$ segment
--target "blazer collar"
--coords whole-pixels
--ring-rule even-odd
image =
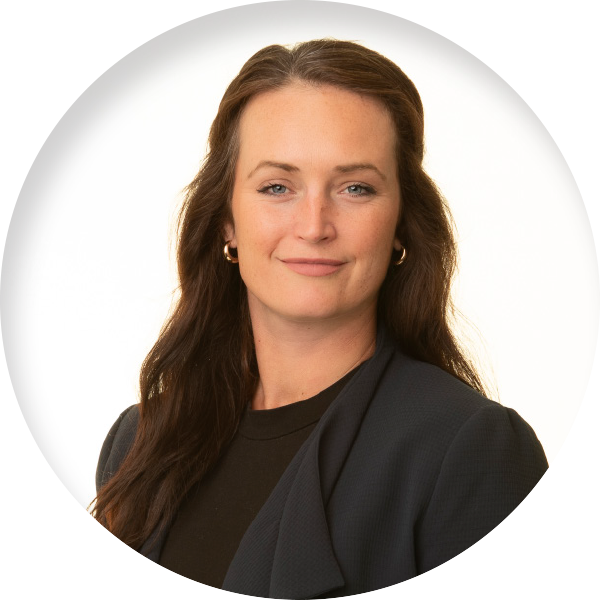
[[[312,598],[343,587],[345,580],[336,558],[327,522],[326,507],[336,482],[382,374],[391,358],[395,348],[393,341],[381,325],[377,333],[376,351],[373,357],[365,362],[326,411],[309,437],[294,457],[266,502],[244,535],[225,578],[223,589],[242,594],[274,598]]]

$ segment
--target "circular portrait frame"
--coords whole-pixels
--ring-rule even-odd
[[[456,291],[457,305],[475,326],[464,329],[498,387],[501,403],[516,408],[535,428],[552,464],[570,430],[587,385],[596,343],[598,284],[595,252],[586,212],[569,169],[549,134],[520,97],[490,69],[450,41],[396,16],[406,60],[389,48],[394,36],[383,27],[392,17],[363,7],[325,3],[288,2],[246,6],[203,17],[151,40],[116,64],[83,93],[52,132],[29,173],[13,215],[5,249],[2,277],[2,320],[5,349],[13,387],[30,430],[52,468],[81,505],[93,498],[93,468],[103,437],[120,411],[136,400],[136,371],[168,311],[176,281],[168,239],[182,188],[191,179],[203,153],[207,130],[225,86],[248,56],[267,43],[290,43],[307,39],[301,13],[318,18],[312,38],[327,35],[341,39],[341,33],[388,56],[405,70],[420,90],[426,108],[428,169],[447,197],[456,219],[462,263]],[[225,48],[213,66],[207,64],[205,47],[190,40],[223,30],[229,20],[236,45]],[[230,23],[249,23],[246,13],[266,27],[289,18],[294,27],[276,35],[233,32]],[[482,132],[487,116],[504,107],[518,139],[510,146],[504,119],[496,119]],[[439,40],[424,44],[431,53],[405,53],[413,37]],[[498,343],[512,327],[515,341],[511,361]],[[449,80],[462,83],[439,104],[432,101],[440,87],[450,88]],[[167,74],[169,93],[159,94],[154,82],[158,73]],[[547,212],[540,212],[540,203],[522,204],[537,188]],[[544,281],[550,307],[534,295]],[[463,157],[460,168],[448,167],[445,156]],[[503,311],[496,313],[483,302],[490,294]],[[509,222],[514,227],[501,245],[499,231]],[[461,120],[466,113],[476,125],[466,132]],[[418,65],[430,60],[437,66],[426,73]],[[459,110],[466,94],[472,100],[467,112]],[[189,79],[195,59],[200,81]],[[484,137],[491,141],[486,152],[476,142]],[[515,379],[506,376],[520,364],[521,375]],[[215,85],[211,95],[204,90],[206,78]],[[552,184],[540,185],[539,178],[545,171]],[[140,153],[124,163],[123,157],[135,148]],[[551,314],[568,315],[568,319],[550,321]],[[79,484],[91,468],[89,486]],[[509,185],[501,180],[502,173],[513,176]],[[558,272],[562,277],[559,287],[551,276]],[[543,323],[552,323],[552,330],[544,335]],[[511,149],[510,161],[498,162]],[[573,397],[560,403],[568,389]],[[119,349],[118,355],[109,355],[111,346]],[[530,147],[523,138],[537,139]],[[545,234],[530,228],[534,222]],[[361,25],[349,32],[352,21]],[[139,175],[149,173],[143,185]]]

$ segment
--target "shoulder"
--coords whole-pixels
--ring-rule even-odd
[[[106,437],[101,449],[96,472],[96,487],[97,491],[115,474],[130,448],[136,435],[139,418],[139,404],[133,404],[121,413],[110,429]]]
[[[388,410],[395,410],[404,415],[406,411],[421,413],[425,418],[434,414],[450,417],[455,416],[458,421],[463,420],[482,408],[502,408],[500,404],[489,399],[444,370],[434,365],[411,358],[397,349],[393,354],[382,376],[378,386],[377,401]]]
[[[368,412],[368,421],[387,431],[390,438],[390,443],[410,443],[418,446],[432,457],[436,455],[440,460],[449,451],[471,452],[476,456],[486,449],[500,452],[500,448],[509,449],[532,460],[543,468],[547,463],[542,447],[533,429],[516,411],[489,399],[443,370],[433,365],[413,359],[396,350],[385,371]]]

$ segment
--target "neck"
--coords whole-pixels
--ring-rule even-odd
[[[252,409],[256,410],[276,408],[312,397],[328,387],[374,354],[376,337],[376,311],[374,306],[350,318],[305,322],[288,320],[256,313],[249,304],[260,379],[252,404]]]

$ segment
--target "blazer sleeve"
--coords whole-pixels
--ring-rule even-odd
[[[462,426],[450,445],[443,460],[433,492],[416,530],[416,544],[418,567],[420,573],[436,567],[457,555],[484,537],[511,513],[536,485],[548,467],[546,456],[532,428],[513,410],[497,405],[489,405],[479,409]]]
[[[110,429],[106,437],[101,449],[96,472],[96,492],[98,493],[100,489],[117,471],[132,445],[136,434],[139,417],[139,404],[134,404],[121,413]]]

